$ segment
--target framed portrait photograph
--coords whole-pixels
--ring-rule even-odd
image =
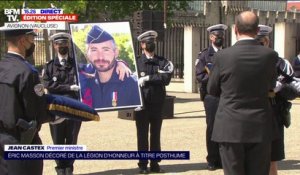
[[[72,38],[74,55],[77,67],[77,71],[80,89],[80,98],[82,102],[92,107],[97,111],[108,110],[115,110],[129,108],[143,107],[140,89],[138,85],[137,69],[130,25],[129,21],[124,21],[122,22],[110,22],[88,23],[71,23],[69,26]]]

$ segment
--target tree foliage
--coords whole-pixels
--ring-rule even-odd
[[[86,40],[88,32],[91,30],[91,26],[90,25],[86,25],[84,28],[84,29],[79,30],[74,28],[72,30],[72,37],[75,49],[75,53],[77,60],[78,61],[82,63],[87,63],[86,55],[87,51],[86,44]]]
[[[136,11],[145,10],[154,10],[163,11],[164,9],[164,1],[160,0],[160,1],[156,0],[138,1],[123,1],[101,0],[89,0],[91,1],[87,1],[87,8],[86,6],[87,11],[86,15],[88,16],[87,20],[92,20],[90,21],[99,20],[120,20],[130,18],[132,17],[134,12]],[[191,0],[175,1],[168,0],[167,3],[167,10],[168,16],[172,15],[174,11],[179,10],[185,10],[188,6],[188,2]]]
[[[79,21],[84,22],[98,21],[115,20],[121,20],[128,19],[132,18],[134,12],[141,10],[164,10],[164,1],[151,0],[143,1],[132,1],[98,0],[91,0],[87,1],[83,0],[70,1],[56,0],[50,1],[46,0],[42,1],[35,1],[25,1],[28,8],[50,8],[52,3],[55,7],[64,9],[64,13],[68,13],[79,14]],[[0,1],[0,9],[2,9],[0,12],[0,19],[1,25],[8,20],[4,13],[4,9],[13,8],[17,8],[21,9],[24,1],[20,0],[13,1]],[[172,15],[174,11],[179,10],[184,10],[188,7],[188,3],[190,0],[175,1],[167,0],[167,10],[168,16]]]
[[[123,35],[125,34],[114,34],[113,36],[115,40],[117,46],[119,50],[119,59],[121,59],[126,62],[131,70],[135,70],[134,63],[134,58],[135,60],[134,54],[134,50],[132,45],[131,44],[131,35],[129,34]]]

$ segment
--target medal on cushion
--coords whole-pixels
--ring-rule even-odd
[[[112,106],[115,107],[117,106],[117,92],[115,91],[113,92],[112,93]]]

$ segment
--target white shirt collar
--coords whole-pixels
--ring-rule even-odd
[[[153,59],[154,55],[152,56],[145,53],[147,59]]]
[[[212,42],[212,46],[215,52],[217,52],[223,48],[219,47],[221,48],[217,48]]]
[[[61,65],[62,65],[62,61],[64,58],[67,62],[68,55],[67,55],[64,57],[60,55],[58,55],[58,58]]]
[[[241,38],[237,41],[246,40],[256,40],[254,38],[250,37],[242,37],[244,38]]]
[[[20,54],[16,52],[10,51],[6,52],[8,53],[15,54],[21,57],[25,60],[24,56],[23,56]]]

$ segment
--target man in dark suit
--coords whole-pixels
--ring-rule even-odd
[[[210,139],[212,134],[215,117],[219,101],[219,98],[208,94],[206,89],[210,70],[213,64],[212,56],[218,51],[222,49],[223,42],[225,38],[225,31],[227,28],[227,26],[223,24],[218,24],[208,27],[207,30],[210,33],[209,36],[211,43],[209,47],[200,52],[196,61],[196,77],[200,85],[200,97],[204,104],[205,111],[206,115],[206,122],[207,126],[206,131],[206,142],[207,154],[206,159],[208,163],[207,169],[211,171],[221,168],[221,159],[219,153],[219,148],[218,144]]]
[[[216,96],[220,96],[220,100],[215,120],[212,137],[213,141],[219,142],[219,148],[223,167],[225,175],[266,175],[269,173],[272,132],[272,120],[271,107],[268,95],[270,90],[275,88],[277,75],[276,70],[276,63],[278,59],[278,54],[271,49],[262,46],[254,39],[259,29],[258,26],[259,21],[257,16],[252,12],[246,11],[241,13],[236,17],[235,24],[235,32],[237,36],[237,43],[233,46],[227,49],[222,50],[215,54],[215,63],[209,78],[208,87],[208,93]]]

